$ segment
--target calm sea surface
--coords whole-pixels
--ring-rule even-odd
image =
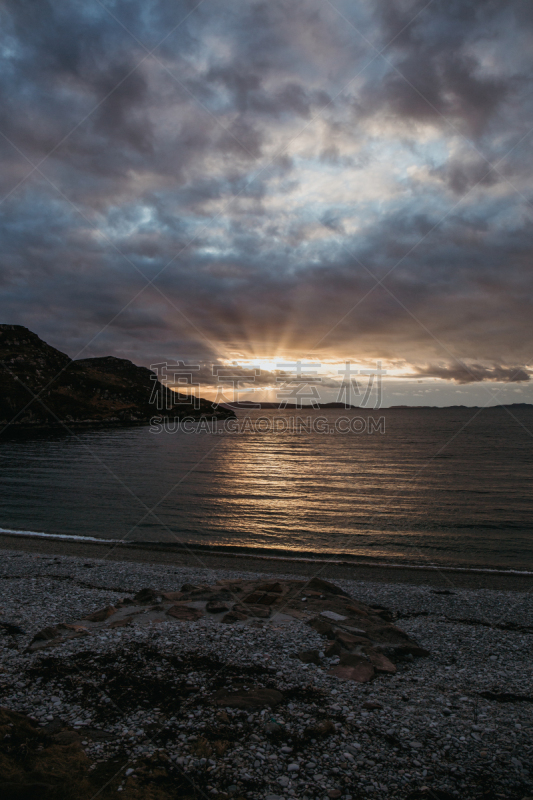
[[[264,432],[222,433],[150,432],[148,426],[67,433],[14,434],[6,431],[0,439],[0,528],[5,529],[149,542],[184,543],[213,547],[260,548],[270,553],[291,552],[461,566],[533,569],[533,409],[524,408],[511,410],[440,409],[381,410],[363,414],[385,419],[385,433],[338,434],[275,431],[263,420]],[[354,416],[359,412],[306,411],[296,412],[239,412],[240,423],[246,414],[252,418],[326,417],[331,425],[340,414]]]

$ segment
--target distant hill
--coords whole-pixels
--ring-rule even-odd
[[[95,424],[117,424],[148,423],[152,417],[159,416],[173,419],[188,416],[233,416],[233,411],[217,408],[210,402],[201,398],[199,409],[195,410],[186,395],[178,394],[162,385],[151,370],[136,365],[128,360],[113,357],[91,358],[73,361],[65,354],[47,344],[27,328],[17,325],[1,324],[0,329],[0,425],[10,424],[21,426]]]
[[[441,406],[417,406],[399,405],[391,406],[382,410],[433,410],[456,409],[474,409],[491,410],[503,408],[517,409],[526,408],[533,408],[533,404],[521,402],[520,403],[496,404],[492,406],[469,406],[463,405]]]
[[[299,407],[294,404],[290,404],[284,405],[280,402],[260,401],[255,402],[251,401],[239,401],[231,404],[231,408],[247,410],[259,407],[261,410],[268,409],[291,410],[334,409],[343,409],[374,412],[378,410],[371,407],[360,407],[337,402],[321,403],[314,407],[309,405]],[[379,408],[379,412],[383,412],[393,410],[437,410],[439,411],[449,409],[474,409],[481,408],[484,410],[491,410],[501,408],[519,409],[524,408],[533,408],[533,404],[525,403],[513,403],[511,404],[501,404],[483,407],[459,405],[447,406],[397,405]],[[221,407],[228,407],[221,403]]]
[[[349,405],[348,406],[343,403],[337,402],[319,403],[315,406],[310,405],[298,406],[294,404],[287,403],[286,405],[282,402],[260,401],[240,401],[231,404],[231,408],[238,409],[252,409],[258,407],[262,409],[299,410],[309,410],[314,408],[327,409],[357,409],[357,406]]]

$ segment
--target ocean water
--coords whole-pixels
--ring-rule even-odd
[[[116,540],[211,548],[258,549],[273,556],[284,554],[453,566],[533,570],[533,408],[481,410],[460,408],[454,409],[402,409],[365,412],[323,411],[239,411],[239,421],[246,429],[238,433],[203,431],[152,431],[147,427],[24,434],[6,430],[0,438],[0,529]],[[339,416],[383,418],[385,431],[369,433],[369,424],[353,424],[362,433],[328,433],[293,429],[296,417],[325,419],[332,429]],[[257,431],[257,417],[264,418]]]

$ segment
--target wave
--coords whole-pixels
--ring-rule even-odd
[[[0,535],[14,536],[96,544],[107,544],[136,549],[201,551],[206,554],[221,555],[270,561],[299,562],[388,569],[404,569],[442,572],[485,573],[505,575],[533,576],[532,571],[493,567],[467,567],[455,565],[422,564],[377,560],[382,557],[358,555],[354,556],[339,553],[329,556],[297,551],[271,550],[248,547],[239,547],[228,545],[205,545],[193,543],[174,543],[139,541],[129,542],[119,539],[108,539],[96,537],[9,529],[0,528]]]
[[[98,543],[99,544],[115,544],[121,541],[119,540],[112,540],[89,536],[85,536],[61,534],[54,534],[42,532],[29,531],[6,529],[0,528],[0,535],[7,535],[53,539],[68,540],[72,541]]]

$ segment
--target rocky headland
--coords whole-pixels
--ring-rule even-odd
[[[75,360],[49,345],[24,326],[1,324],[0,332],[0,424],[20,427],[92,425],[146,424],[155,416],[172,419],[186,417],[220,417],[235,416],[233,411],[221,408],[202,398],[195,405],[192,398],[172,391],[159,382],[156,375],[147,368],[138,366],[127,360],[110,356]]]

